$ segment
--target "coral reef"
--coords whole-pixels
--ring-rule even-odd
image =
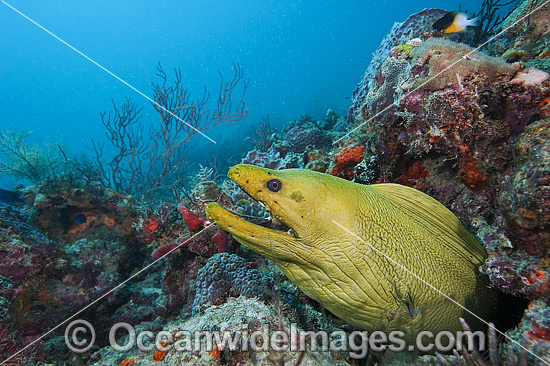
[[[349,124],[353,124],[358,113],[359,108],[364,104],[368,93],[373,91],[375,87],[372,83],[382,63],[387,62],[388,58],[393,47],[401,44],[405,44],[409,41],[421,37],[424,33],[432,30],[432,24],[445,15],[447,11],[440,9],[425,9],[420,12],[410,16],[402,23],[396,22],[390,31],[385,37],[375,52],[371,62],[353,93],[352,98],[351,105],[348,112],[347,120]],[[449,38],[453,40],[457,39],[453,34]]]
[[[550,32],[550,22],[547,15],[550,10],[550,5],[541,0],[531,0],[527,1],[523,1],[502,23],[502,29],[504,29],[508,32],[521,31],[525,32],[527,26],[530,30],[529,34],[524,35],[536,39],[549,32]]]
[[[363,108],[361,116],[366,120],[370,117],[376,116],[376,120],[380,121],[380,123],[385,123],[392,115],[392,111],[388,108],[398,102],[406,88],[408,88],[407,83],[410,76],[409,72],[411,67],[410,63],[406,60],[401,58],[388,57],[381,65],[377,73],[375,79],[372,80],[365,97],[363,107],[368,105],[368,111]]]
[[[194,212],[182,205],[178,206],[178,211],[182,216],[186,224],[189,231],[192,232],[196,231],[201,228],[206,220],[205,218],[201,218],[197,216]]]
[[[259,123],[259,127],[255,131],[256,135],[252,142],[256,149],[262,151],[266,151],[270,148],[273,143],[273,134],[274,132],[270,124],[270,119],[269,115],[263,117]]]
[[[183,331],[187,334],[196,334],[196,332],[227,332],[235,337],[235,342],[233,347],[226,341],[224,346],[208,341],[203,336],[200,340],[200,351],[178,351],[173,347],[162,356],[164,364],[173,365],[225,365],[236,366],[256,364],[265,365],[295,365],[312,366],[322,364],[340,366],[348,365],[352,361],[348,356],[335,352],[299,352],[268,350],[261,347],[257,350],[239,351],[240,347],[246,342],[245,337],[251,338],[252,333],[269,329],[268,337],[277,330],[291,330],[291,323],[298,324],[292,330],[299,332],[305,329],[310,331],[315,324],[315,332],[321,326],[329,331],[337,329],[320,324],[315,320],[321,319],[323,315],[305,306],[296,307],[293,312],[286,308],[284,317],[273,305],[268,305],[258,300],[241,296],[237,298],[231,298],[226,302],[218,306],[214,305],[206,309],[202,315],[186,319],[178,319],[167,323],[163,329],[173,334]],[[154,351],[147,353],[133,349],[121,354],[110,347],[104,347],[93,356],[94,361],[93,366],[118,365],[124,362],[130,362],[141,365],[152,365],[156,364]],[[174,341],[182,342],[186,339],[190,339],[185,334],[180,338],[175,337]],[[265,340],[261,335],[258,339],[258,346]],[[300,316],[306,316],[301,323]],[[126,340],[120,339],[121,344]]]
[[[356,124],[354,139],[358,141],[368,133],[374,133],[378,169],[370,182],[394,182],[412,186],[431,195],[447,206],[477,234],[490,256],[481,270],[488,275],[493,285],[504,293],[526,298],[544,307],[549,295],[548,266],[550,255],[550,245],[547,213],[550,200],[548,196],[549,129],[547,108],[550,83],[547,73],[529,64],[545,44],[544,35],[535,36],[509,32],[507,42],[513,37],[521,54],[521,63],[508,64],[501,58],[488,56],[446,39],[430,38],[413,47],[397,46],[376,64],[372,63],[367,71],[371,81],[360,83],[347,121]],[[531,325],[529,309],[523,317],[523,330],[509,331],[520,342],[530,329],[541,336],[537,341],[543,356],[547,358],[545,334],[535,329],[547,327]],[[535,13],[534,22],[545,22]],[[504,344],[500,347],[505,353],[509,346]],[[507,56],[516,58],[511,50]],[[527,348],[535,350],[534,343]],[[502,56],[503,51],[492,55]],[[363,96],[359,104],[357,96]]]
[[[0,356],[5,359],[21,349],[44,333],[57,325],[119,284],[133,269],[142,265],[143,259],[139,246],[125,245],[119,241],[83,238],[71,243],[49,240],[35,228],[28,224],[23,213],[12,208],[4,207],[1,211],[0,274],[2,280],[1,303],[5,314],[0,322]],[[67,355],[63,351],[65,346],[57,345],[54,338],[49,340],[41,340],[18,355],[15,360],[22,363],[31,364],[45,357],[56,359],[61,363]],[[93,316],[86,312],[80,315],[97,325],[109,321],[116,315],[111,312],[111,307],[116,308],[135,296],[121,288],[116,297],[112,296],[105,299],[104,310],[96,310]],[[154,299],[150,299],[143,309],[137,308],[133,318],[139,322],[155,315],[155,307],[151,306]]]
[[[358,121],[369,121],[363,125],[361,129],[373,131],[377,135],[382,181],[392,181],[406,170],[413,162],[409,162],[408,166],[401,165],[408,159],[400,159],[399,155],[412,156],[419,156],[434,152],[452,151],[452,159],[459,160],[463,170],[463,176],[467,176],[466,168],[474,168],[473,159],[478,159],[472,151],[482,150],[481,156],[491,153],[497,158],[496,150],[505,145],[496,141],[521,133],[527,124],[540,114],[538,105],[541,101],[541,84],[518,83],[509,81],[513,75],[505,74],[505,78],[500,80],[498,71],[492,72],[493,81],[481,72],[476,63],[471,63],[473,74],[463,73],[474,77],[459,77],[449,78],[449,84],[442,84],[440,89],[431,91],[412,89],[406,93],[402,92],[403,85],[393,85],[399,80],[413,80],[415,75],[419,75],[420,67],[413,66],[410,70],[410,75],[406,74],[408,68],[401,69],[402,76],[383,81],[390,84],[383,88],[391,93],[379,94],[377,98],[367,98],[357,117]],[[437,49],[442,44],[439,40],[433,45]],[[447,40],[445,48],[452,49]],[[428,40],[420,46],[432,44]],[[496,61],[495,65],[500,69],[500,63]],[[483,172],[483,167],[476,166]],[[393,106],[390,110],[384,107]],[[378,72],[383,72],[383,66]],[[503,161],[495,166],[501,166]],[[479,174],[475,171],[474,176]]]
[[[144,133],[144,125],[140,123],[142,109],[128,99],[118,109],[113,100],[113,111],[101,113],[101,121],[106,130],[107,142],[113,152],[110,160],[104,158],[105,143],[92,140],[96,166],[104,184],[119,192],[155,195],[171,180],[177,180],[186,161],[184,147],[196,134],[210,129],[220,124],[236,122],[247,116],[248,108],[243,100],[249,83],[244,78],[243,68],[238,64],[233,63],[234,77],[226,80],[220,72],[221,84],[215,108],[207,107],[210,94],[206,89],[201,99],[190,102],[190,93],[182,79],[181,70],[175,69],[173,82],[169,82],[167,75],[159,62],[155,75],[161,80],[153,82],[152,105],[158,115],[158,128],[153,128]]]
[[[31,210],[31,222],[35,222],[38,227],[51,238],[71,242],[81,238],[118,239],[131,240],[134,236],[133,222],[136,217],[133,198],[127,195],[117,193],[98,185],[94,187],[75,187],[66,182],[60,182],[56,185],[44,184],[35,190],[31,190],[27,194],[32,205]]]
[[[197,183],[189,196],[190,200],[186,203],[181,202],[177,205],[166,203],[162,204],[155,210],[150,210],[135,221],[133,226],[137,232],[137,238],[152,248],[152,258],[157,259],[178,248],[177,253],[187,258],[191,253],[209,257],[223,249],[224,251],[230,243],[229,239],[220,242],[219,236],[215,238],[215,229],[201,231],[205,226],[204,206],[211,201],[229,205],[233,204],[231,199],[214,181],[203,181]],[[194,207],[193,211],[188,207]]]
[[[549,45],[550,37],[548,14],[550,10],[549,4],[539,0],[523,0],[514,10],[502,23],[502,30],[504,33],[493,42],[486,46],[487,51],[494,55],[503,57],[509,62],[519,62],[525,67],[533,67],[550,73],[550,61],[548,58],[550,54],[550,49]]]
[[[319,149],[306,149],[305,153],[307,162],[304,169],[308,169],[316,171],[325,173],[327,170],[330,162],[330,158],[328,154],[324,151]]]
[[[504,22],[505,34],[480,52],[457,42],[461,35],[442,36],[430,28],[447,11],[428,8],[395,25],[381,44],[353,94],[347,117],[329,109],[319,122],[308,115],[287,123],[281,133],[274,133],[265,117],[259,127],[255,148],[241,162],[274,169],[303,168],[327,173],[363,184],[393,182],[417,188],[442,202],[478,237],[490,256],[480,269],[511,305],[503,305],[511,314],[505,339],[494,340],[487,362],[541,364],[509,339],[514,340],[545,360],[550,360],[550,191],[550,54],[547,4],[519,23],[513,23],[543,2],[526,0]],[[281,365],[348,364],[355,365],[375,362],[350,360],[349,355],[337,352],[236,352],[217,346],[197,352],[138,351],[116,352],[107,344],[108,330],[104,325],[125,321],[142,330],[228,330],[236,333],[246,324],[249,333],[267,323],[275,330],[287,329],[292,321],[307,330],[336,330],[317,304],[284,279],[271,263],[239,245],[229,234],[205,219],[204,206],[216,201],[250,221],[271,226],[270,213],[231,182],[221,182],[212,169],[204,168],[194,177],[186,177],[185,188],[174,185],[175,196],[153,204],[104,187],[90,176],[85,179],[51,174],[47,167],[68,164],[60,150],[49,161],[33,147],[24,145],[26,134],[1,134],[0,153],[12,145],[19,156],[41,155],[20,175],[36,184],[17,194],[17,206],[0,205],[0,357],[7,358],[86,305],[107,294],[94,308],[79,315],[97,327],[99,343],[89,352],[78,356],[67,352],[61,329],[10,360],[22,364],[58,364],[128,365],[177,364],[218,365],[274,364]],[[423,356],[414,361],[419,365],[464,364],[469,356],[460,352],[452,356]],[[149,264],[147,276],[140,275],[111,294],[110,290]],[[110,183],[134,191],[138,182],[125,179]],[[243,105],[238,104],[236,119],[247,113]],[[159,96],[171,94],[157,85]]]
[[[276,150],[276,146],[272,146],[266,153],[256,150],[249,151],[246,157],[242,159],[242,163],[260,166],[272,169],[278,169],[301,168],[302,166],[300,157],[295,153],[282,150],[278,151]]]
[[[517,157],[504,176],[503,187],[499,196],[499,207],[505,219],[505,223],[510,239],[515,243],[523,248],[527,253],[541,257],[550,257],[550,191],[540,188],[550,186],[550,120],[546,119],[529,125],[513,147]]]

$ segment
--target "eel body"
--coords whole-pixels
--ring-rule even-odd
[[[207,205],[207,216],[234,237],[238,242],[273,261],[305,294],[317,301],[338,317],[354,326],[367,330],[402,331],[410,342],[421,331],[437,332],[462,330],[459,318],[464,318],[474,328],[480,329],[483,325],[476,316],[484,319],[494,311],[496,299],[487,279],[478,269],[487,257],[484,249],[462,224],[459,219],[440,203],[427,195],[410,187],[394,184],[360,185],[329,175],[303,169],[271,170],[249,165],[236,165],[229,170],[228,177],[236,182],[253,198],[264,204],[274,217],[288,227],[283,230],[270,229],[245,221],[216,203]]]

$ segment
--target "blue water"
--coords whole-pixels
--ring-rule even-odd
[[[321,120],[329,107],[343,115],[349,106],[351,94],[370,61],[373,52],[395,21],[403,21],[411,14],[432,6],[456,11],[460,2],[416,1],[264,1],[252,0],[230,1],[67,1],[9,0],[8,3],[145,94],[151,95],[151,81],[158,81],[154,74],[157,63],[161,62],[167,72],[180,67],[185,84],[197,99],[206,86],[211,92],[214,103],[219,83],[219,70],[229,79],[232,75],[232,62],[239,62],[250,82],[245,99],[250,109],[247,117],[232,127],[220,126],[205,133],[219,143],[214,144],[199,136],[193,138],[191,157],[198,160],[197,150],[203,160],[211,153],[224,154],[252,148],[248,141],[262,116],[269,115],[272,125],[279,126],[304,114]],[[0,128],[33,131],[34,140],[56,143],[62,138],[72,153],[89,152],[90,138],[104,139],[100,113],[111,109],[111,98],[119,105],[128,97],[144,108],[144,124],[158,121],[157,114],[146,99],[1,2],[0,7]],[[462,7],[477,11],[481,4],[461,2]]]

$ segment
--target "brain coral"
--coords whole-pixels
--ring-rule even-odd
[[[450,41],[440,38],[430,38],[414,49],[411,53],[413,57],[413,67],[412,72],[416,77],[414,87],[423,90],[438,90],[455,84],[459,84],[462,79],[479,77],[483,78],[487,81],[509,80],[515,73],[515,68],[511,65],[507,64],[503,59],[489,56],[477,51],[467,45]]]
[[[286,133],[287,137],[287,140],[290,144],[290,150],[294,152],[303,152],[308,145],[311,145],[320,148],[330,146],[330,140],[326,134],[320,129],[315,127],[309,128],[302,126],[298,126],[291,129]]]
[[[227,297],[231,295],[242,295],[248,297],[256,297],[262,299],[267,299],[267,294],[266,290],[271,286],[271,282],[269,278],[263,276],[260,271],[251,267],[245,259],[233,254],[224,253],[220,253],[211,257],[204,267],[199,271],[196,284],[196,294],[192,310],[194,314],[199,313],[203,305],[209,302],[219,305],[224,302]]]

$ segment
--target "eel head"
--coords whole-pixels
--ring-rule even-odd
[[[228,173],[228,177],[234,181],[254,199],[260,202],[271,213],[274,225],[270,228],[265,227],[248,222],[216,203],[209,204],[206,208],[207,216],[219,226],[230,233],[240,243],[277,263],[286,262],[299,262],[301,258],[317,246],[322,245],[323,231],[332,225],[322,222],[331,217],[337,217],[340,205],[336,204],[335,193],[326,180],[333,177],[319,173],[302,169],[272,170],[255,166],[241,164],[231,168]]]

